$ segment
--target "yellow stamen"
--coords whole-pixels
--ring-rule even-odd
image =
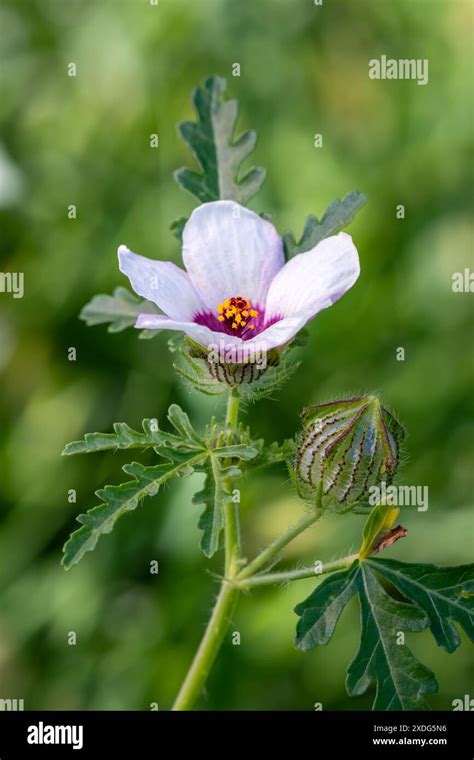
[[[244,337],[244,329],[255,330],[256,325],[249,323],[254,319],[259,316],[259,311],[253,308],[249,300],[240,294],[226,299],[217,306],[217,318],[219,322],[226,323],[227,327],[237,331],[237,335]]]

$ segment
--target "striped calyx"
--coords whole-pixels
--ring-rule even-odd
[[[371,487],[376,486],[382,482],[391,483],[399,463],[399,449],[405,435],[404,429],[374,395],[315,405],[304,410],[302,414],[303,432],[300,437],[295,464],[295,473],[299,496],[313,501],[317,494],[322,494],[322,506],[340,511],[365,511],[369,508],[368,499]]]
[[[220,346],[207,350],[187,337],[184,342],[171,349],[177,351],[180,361],[173,364],[176,370],[194,390],[198,390],[208,395],[217,395],[234,390],[243,399],[256,400],[271,394],[285,382],[299,366],[298,362],[287,361],[285,349],[272,349],[263,352],[255,351],[254,355],[242,359],[233,347],[227,348]]]

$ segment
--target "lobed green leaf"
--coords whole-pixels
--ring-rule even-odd
[[[460,638],[456,623],[462,628],[470,639],[474,641],[474,564],[455,567],[441,567],[431,564],[410,564],[369,555],[380,535],[390,529],[399,511],[390,506],[378,505],[372,512],[366,523],[362,548],[359,558],[348,568],[327,577],[310,596],[294,609],[299,618],[296,630],[296,646],[303,650],[327,644],[344,609],[353,596],[358,595],[361,615],[361,632],[359,649],[348,668],[346,685],[349,695],[360,695],[375,683],[376,691],[373,710],[404,710],[427,709],[423,696],[437,691],[437,684],[433,674],[415,658],[405,643],[404,632],[417,632],[429,627],[438,645],[452,653],[459,645]]]
[[[306,219],[301,237],[297,242],[291,231],[284,232],[283,239],[285,252],[287,259],[312,249],[322,240],[339,232],[351,222],[357,212],[366,202],[366,196],[357,192],[351,192],[341,200],[337,199],[332,202],[324,213],[320,220],[314,215],[309,215]]]
[[[438,645],[444,648],[451,653],[460,645],[459,633],[454,623],[458,623],[469,638],[474,642],[474,564],[451,567],[440,567],[433,564],[409,564],[385,558],[372,558],[366,562],[387,580],[407,599],[425,612],[433,635]]]
[[[373,710],[419,710],[428,709],[424,696],[437,691],[438,687],[433,673],[418,660],[404,642],[404,632],[415,632],[423,630],[427,625],[426,615],[416,606],[395,600],[385,590],[366,563],[360,563],[357,579],[361,616],[361,633],[359,650],[349,666],[346,681],[347,690],[350,695],[358,695],[364,693],[372,684],[376,684],[376,695]]]
[[[121,469],[135,479],[116,486],[106,486],[96,492],[102,503],[76,518],[82,527],[73,533],[64,545],[62,563],[67,570],[78,563],[85,553],[94,549],[100,536],[111,532],[117,520],[125,514],[135,509],[143,498],[155,496],[163,483],[175,475],[190,475],[206,455],[202,452],[179,452],[173,449],[162,449],[163,456],[168,460],[161,464],[149,467],[136,463],[126,465]]]
[[[256,140],[256,132],[246,131],[235,140],[234,136],[238,112],[238,102],[234,100],[223,100],[223,94],[226,88],[226,81],[219,77],[213,76],[205,80],[202,87],[194,88],[193,101],[197,118],[197,122],[183,122],[178,125],[179,134],[191,150],[199,166],[201,173],[185,168],[177,170],[174,175],[179,185],[192,194],[202,203],[224,199],[233,200],[243,205],[260,189],[265,177],[265,171],[261,168],[252,168],[243,175],[239,177],[241,164],[255,148]],[[183,224],[182,219],[176,222],[173,230],[179,237],[182,232]]]
[[[63,451],[63,455],[71,455],[109,450],[158,447],[166,446],[178,449],[205,449],[206,445],[193,428],[186,413],[178,405],[174,404],[169,407],[168,418],[178,435],[160,430],[157,419],[144,419],[142,425],[144,433],[136,432],[125,423],[114,423],[115,434],[96,433],[87,433],[82,441],[75,441],[67,444]]]
[[[122,331],[127,328],[134,326],[138,315],[142,313],[158,313],[156,306],[149,301],[138,297],[122,286],[115,288],[112,295],[101,294],[94,296],[90,302],[84,306],[80,313],[80,319],[86,322],[87,326],[93,326],[108,323],[108,332],[114,333]]]
[[[373,570],[372,563],[355,561],[352,566],[325,579],[309,597],[294,609],[300,617],[297,627],[296,645],[304,650],[327,643],[331,637],[341,614],[350,599],[357,593],[359,599],[361,619],[361,633],[359,649],[349,666],[346,684],[349,695],[361,695],[373,684],[377,687],[373,710],[414,710],[427,709],[424,696],[437,690],[436,680],[430,670],[416,659],[404,641],[404,633],[420,631],[428,627],[428,618],[424,611],[416,605],[399,601],[388,593]]]

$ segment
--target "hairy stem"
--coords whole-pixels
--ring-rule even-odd
[[[358,558],[358,554],[353,554],[341,559],[326,563],[321,566],[306,567],[286,572],[268,573],[253,576],[238,582],[241,588],[248,588],[309,578],[327,574],[345,568],[350,565]]]
[[[233,615],[239,594],[239,588],[232,582],[240,566],[239,561],[241,557],[240,538],[240,527],[237,503],[230,501],[226,504],[224,529],[225,537],[225,574],[226,578],[222,583],[214,608],[203,637],[173,706],[173,711],[181,711],[190,710],[201,693],[223,641]],[[239,397],[230,393],[228,400],[225,428],[232,430],[236,428],[238,420],[239,402]],[[230,489],[232,484],[228,483]]]
[[[241,548],[240,525],[238,503],[229,500],[225,507],[225,520],[224,524],[225,542],[225,575],[228,579],[234,577],[240,566],[239,562],[241,558]],[[227,410],[225,422],[225,428],[232,430],[237,427],[240,398],[231,392],[228,397]],[[233,482],[227,482],[228,493],[232,493]]]
[[[229,395],[228,399],[226,417],[225,423],[226,427],[235,429],[237,427],[240,402],[240,397],[232,391]]]
[[[236,587],[224,581],[222,585],[204,635],[172,709],[176,711],[190,710],[201,693],[225,636],[235,608],[239,592]]]
[[[230,499],[225,507],[224,533],[225,537],[225,575],[210,619],[203,637],[174,704],[173,710],[190,710],[201,693],[225,636],[233,615],[240,591],[249,587],[254,586],[306,577],[317,574],[314,568],[298,570],[287,573],[274,573],[254,577],[256,572],[266,564],[296,537],[318,520],[321,515],[320,502],[303,516],[299,521],[276,539],[243,569],[240,539],[240,527],[238,505]],[[240,398],[231,391],[228,400],[224,434],[230,443],[233,438],[233,433],[237,427]],[[352,558],[346,558],[336,563],[328,563],[322,572],[330,572],[344,566]],[[226,489],[231,493],[233,483],[229,481]]]
[[[265,565],[295,538],[320,518],[322,513],[320,509],[313,509],[305,514],[296,524],[292,526],[270,544],[238,574],[237,579],[239,581],[249,578]]]

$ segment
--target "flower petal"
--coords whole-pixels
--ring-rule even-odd
[[[349,235],[342,232],[320,242],[316,247],[289,260],[274,279],[269,289],[265,310],[266,320],[273,317],[304,316],[309,320],[320,311],[332,305],[354,284],[360,273],[358,253]]]
[[[238,337],[224,333],[214,331],[204,325],[200,325],[192,322],[181,322],[170,319],[164,316],[144,313],[138,316],[135,327],[154,330],[173,330],[182,331],[204,348],[209,350],[214,349],[226,355],[226,361],[233,363],[250,361],[272,349],[284,345],[289,342],[304,325],[307,321],[306,317],[289,317],[275,323],[253,338],[245,341]]]
[[[308,321],[306,316],[295,316],[284,318],[274,323],[253,338],[245,342],[245,347],[253,350],[258,349],[259,353],[282,346],[290,341],[304,325]]]
[[[122,244],[118,250],[119,263],[120,269],[129,279],[133,289],[137,294],[153,302],[171,318],[181,320],[191,320],[194,313],[198,312],[202,307],[200,300],[194,289],[186,272],[181,269],[171,262],[166,262],[148,259],[132,252]]]
[[[270,283],[284,264],[282,242],[273,225],[253,212],[232,201],[217,201],[204,204],[194,210],[183,231],[183,260],[192,282],[207,308],[214,314],[218,305],[227,298],[238,295],[248,298],[255,307],[263,306]]]
[[[215,332],[206,326],[187,321],[182,321],[170,319],[164,316],[143,313],[139,315],[135,323],[135,327],[144,329],[159,330],[167,330],[182,331],[195,341],[205,348],[209,349],[219,344],[219,341],[223,341],[226,346],[236,346],[241,345],[245,342],[240,338],[220,332]]]

